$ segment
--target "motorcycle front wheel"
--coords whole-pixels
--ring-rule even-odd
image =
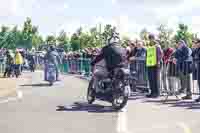
[[[115,96],[117,97],[113,98],[112,105],[115,110],[120,110],[126,106],[128,101],[128,97],[126,96]]]
[[[129,94],[128,96],[127,91],[130,91],[125,87],[124,87],[122,82],[118,84],[120,85],[118,86],[123,87],[123,90],[115,91],[113,95],[112,106],[115,110],[120,110],[126,106],[127,105]]]

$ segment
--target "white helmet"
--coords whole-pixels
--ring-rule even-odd
[[[120,39],[119,34],[120,33],[116,32],[116,28],[114,28],[112,32],[111,36],[108,40],[108,44],[115,44],[119,43]]]

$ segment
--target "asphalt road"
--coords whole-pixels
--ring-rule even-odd
[[[143,98],[145,97],[141,95],[133,95],[130,99],[127,108],[120,112],[113,112],[110,107],[110,104],[98,101],[92,105],[88,105],[85,99],[86,95],[87,82],[74,76],[62,76],[62,82],[58,82],[54,86],[50,87],[43,81],[43,75],[40,71],[33,74],[30,73],[26,74],[27,82],[19,82],[19,89],[23,94],[20,99],[10,101],[0,102],[0,129],[1,133],[200,133],[200,104],[193,103],[192,101],[180,101],[182,102],[171,101],[165,104],[161,102],[161,98],[156,100]]]

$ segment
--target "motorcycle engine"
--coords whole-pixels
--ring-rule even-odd
[[[111,90],[112,88],[112,83],[111,79],[105,79],[101,81],[100,84],[101,89],[105,91],[106,92]]]

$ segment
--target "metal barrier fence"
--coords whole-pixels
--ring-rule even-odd
[[[91,75],[91,65],[90,67],[91,59],[89,58],[72,58],[68,59],[64,59],[62,64],[59,65],[59,68],[62,74],[80,74],[86,77],[90,77]],[[178,67],[171,62],[166,66],[164,65],[161,66],[160,77],[159,76],[160,81],[160,85],[161,91],[166,91],[166,88],[180,89],[181,84],[179,78],[179,69],[176,68]],[[129,65],[130,66],[130,70],[136,72],[136,86],[139,88],[148,88],[148,76],[147,72],[146,61],[143,59],[137,58],[134,62]],[[192,93],[195,94],[200,94],[199,88],[197,82],[197,81],[200,77],[200,71],[196,68],[200,68],[200,64],[198,61],[194,61],[192,64],[188,65],[184,65],[185,72],[189,71],[189,69],[192,70],[191,75],[190,73],[191,78],[190,78]],[[37,57],[36,60],[36,64],[37,68],[35,69],[43,70],[44,66],[44,62],[42,57]],[[0,61],[0,73],[3,73],[5,70],[5,63],[2,61]],[[184,63],[188,64],[187,62]]]
[[[67,74],[67,73],[76,74],[82,74],[86,76],[90,76],[91,72],[91,67],[90,65],[91,59],[85,58],[77,58],[75,59],[66,59],[64,60],[62,65],[60,65],[60,71]]]
[[[160,83],[159,85],[161,89],[161,92],[169,91],[169,88],[172,87],[177,90],[180,89],[181,89],[181,84],[179,78],[179,69],[177,69],[177,66],[172,63],[169,63],[166,67],[163,63],[161,66],[161,68],[159,74]],[[60,71],[65,74],[69,73],[76,74],[81,74],[87,77],[89,77],[91,73],[91,67],[90,65],[91,59],[80,58],[76,59],[65,59],[62,65],[60,65]],[[130,65],[130,70],[136,72],[136,80],[137,78],[136,84],[137,88],[148,88],[148,76],[147,72],[146,61],[143,59],[138,58],[131,64]],[[191,89],[193,94],[199,94],[199,88],[197,82],[198,76],[197,72],[198,73],[200,74],[197,70],[197,62],[193,62],[192,64],[188,65],[187,66],[188,62],[185,62],[186,65],[183,66],[185,70],[183,71],[185,72],[189,71],[189,69],[193,71],[191,72],[187,72],[191,74],[190,75]]]
[[[5,63],[1,62],[0,63],[0,72],[1,74],[4,73],[5,69]]]
[[[3,57],[0,57],[0,73],[4,73],[5,69],[5,61]]]

